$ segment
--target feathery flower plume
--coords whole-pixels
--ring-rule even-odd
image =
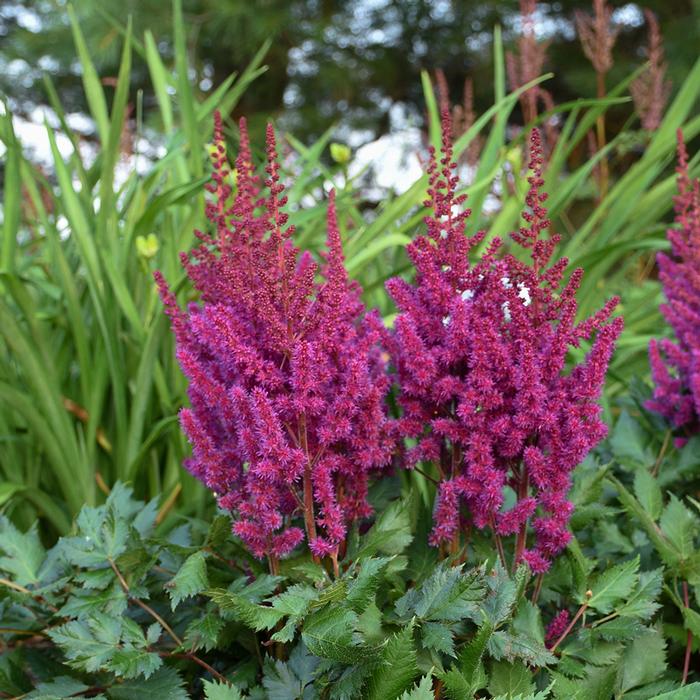
[[[536,37],[535,30],[535,22],[536,0],[520,0],[520,11],[522,27],[521,35],[518,40],[517,52],[506,52],[506,69],[511,90],[516,90],[542,75],[549,42],[539,42]],[[554,106],[553,98],[550,93],[540,85],[536,85],[526,91],[519,97],[525,125],[534,122],[538,115],[538,103],[546,110],[551,110]],[[547,144],[549,151],[553,146],[557,136],[555,124],[549,119],[545,126],[545,132]]]
[[[599,99],[604,98],[606,94],[605,77],[613,65],[612,51],[620,29],[612,24],[612,10],[607,4],[606,0],[593,0],[594,12],[593,17],[579,10],[575,10],[575,22],[584,53],[595,69],[597,83],[596,94]],[[605,155],[600,161],[598,169],[599,174],[600,200],[607,194],[608,181],[608,165]],[[602,113],[596,120],[597,151],[602,151],[606,144],[605,123],[605,117]]]
[[[649,347],[650,361],[655,386],[654,395],[646,406],[667,418],[674,427],[682,430],[681,444],[690,435],[700,433],[700,179],[691,180],[688,173],[688,156],[680,129],[678,135],[678,194],[675,198],[675,221],[678,227],[667,230],[667,236],[671,244],[671,256],[659,252],[657,259],[660,280],[668,303],[661,306],[661,311],[674,332],[677,344],[668,339],[652,340]]]
[[[644,129],[648,131],[654,131],[660,125],[664,110],[671,92],[671,81],[666,79],[667,65],[665,61],[662,38],[656,17],[650,10],[645,9],[645,15],[649,29],[649,42],[647,52],[649,65],[645,71],[634,80],[630,86],[630,92]]]
[[[236,161],[237,189],[233,195],[220,116],[216,114],[212,180],[206,213],[215,231],[212,235],[197,233],[202,244],[181,260],[202,301],[181,311],[160,272],[155,277],[177,340],[177,358],[189,381],[190,408],[181,410],[181,423],[194,449],[186,468],[216,493],[219,505],[234,515],[234,531],[257,557],[269,556],[271,568],[303,540],[302,521],[311,551],[316,557],[330,556],[335,563],[349,523],[372,512],[366,498],[370,473],[388,463],[392,447],[383,402],[389,386],[379,345],[383,330],[377,313],[365,313],[358,285],[347,277],[332,192],[328,212],[327,254],[319,272],[309,252],[301,253],[292,243],[293,228],[288,225],[273,128],[267,128],[267,177],[262,190],[253,165],[245,121],[240,121],[240,150]]]
[[[495,238],[473,265],[468,254],[484,239],[484,231],[467,238],[464,224],[470,212],[461,208],[466,197],[457,196],[448,110],[443,110],[442,155],[430,152],[427,231],[407,247],[416,271],[415,286],[397,277],[386,284],[399,309],[390,348],[397,373],[403,417],[397,422],[400,434],[416,442],[405,457],[408,469],[424,461],[434,465],[439,481],[431,543],[457,549],[465,522],[492,532],[503,559],[502,537],[517,533],[514,562],[526,560],[534,572],[542,572],[571,539],[567,526],[573,508],[567,499],[571,471],[606,433],[598,401],[614,344],[622,328],[622,319],[609,320],[618,299],[611,299],[596,315],[578,324],[575,320],[577,307],[575,297],[583,271],[575,270],[562,288],[566,259],[550,263],[558,237],[542,237],[549,224],[542,191],[542,153],[539,132],[532,132],[529,184],[523,225],[511,238],[530,253],[528,264],[505,252],[505,243]],[[585,362],[567,370],[567,350],[596,335]],[[515,506],[505,507],[507,490],[515,495]]]
[[[476,114],[474,108],[474,101],[473,80],[469,77],[464,80],[462,103],[450,107],[448,84],[443,69],[436,69],[436,81],[441,111],[446,107],[451,110],[453,127],[453,138],[456,140],[469,130],[476,120]],[[459,158],[459,162],[463,162],[470,166],[476,166],[483,143],[483,138],[477,134],[470,142],[468,146]]]

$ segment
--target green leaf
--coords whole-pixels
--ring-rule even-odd
[[[661,633],[656,629],[647,629],[644,633],[635,639],[626,649],[620,664],[620,672],[618,684],[621,691],[625,692],[631,689],[651,682],[663,674],[666,668],[666,643]]]
[[[181,601],[189,597],[199,594],[208,587],[208,581],[206,565],[206,554],[202,551],[198,551],[187,558],[175,576],[166,586],[171,602],[171,609],[174,611]]]
[[[499,661],[492,664],[488,688],[489,692],[496,696],[501,695],[507,698],[514,698],[519,695],[532,693],[535,688],[531,672],[523,663],[510,663],[503,661]]]
[[[533,667],[544,667],[556,662],[556,657],[540,642],[526,635],[512,634],[504,630],[500,630],[493,633],[489,641],[488,650],[495,659],[505,659],[510,662],[520,660]]]
[[[358,562],[359,571],[349,584],[347,592],[347,603],[354,611],[360,614],[367,608],[374,599],[376,590],[381,580],[381,576],[390,560],[389,558],[381,558],[369,557]]]
[[[631,594],[638,582],[639,556],[631,560],[606,570],[599,577],[591,586],[592,595],[588,600],[588,606],[603,613],[608,613],[613,609],[613,605]],[[579,601],[583,603],[584,599]]]
[[[37,684],[35,690],[26,696],[26,700],[34,700],[43,697],[70,698],[88,690],[89,686],[71,677],[63,676],[54,679],[49,682],[41,682]]]
[[[143,698],[166,698],[170,700],[189,700],[189,696],[184,687],[184,681],[175,669],[163,666],[147,679],[130,680],[120,684],[113,685],[108,691],[109,697],[113,700],[143,700]]]
[[[661,514],[663,505],[661,489],[657,481],[647,469],[638,469],[635,474],[634,487],[635,495],[644,509],[653,520],[657,520]]]
[[[426,621],[421,626],[421,643],[424,648],[449,655],[449,656],[456,657],[452,630],[447,626],[441,623]]]
[[[411,542],[413,538],[411,530],[408,505],[404,500],[393,502],[379,517],[368,533],[363,536],[362,545],[352,559],[357,560],[370,556],[379,552],[389,555],[401,554]]]
[[[195,618],[188,626],[185,632],[184,639],[185,643],[192,651],[196,651],[200,649],[211,650],[217,646],[219,634],[224,627],[225,621],[217,614],[207,613],[201,617]]]
[[[484,621],[476,635],[466,647],[459,653],[459,668],[470,687],[471,692],[475,691],[474,684],[478,670],[482,662],[483,656],[494,631],[493,625],[488,621]]]
[[[115,651],[109,663],[109,670],[117,675],[127,679],[131,679],[141,677],[148,679],[161,667],[163,662],[160,656],[156,653],[137,648],[126,646]]]
[[[396,613],[401,617],[406,618],[414,615],[422,620],[443,621],[456,621],[475,615],[476,605],[486,596],[482,570],[474,570],[464,573],[461,566],[453,567],[443,563],[417,588],[411,589],[396,602]]]
[[[630,597],[617,611],[621,617],[634,618],[641,620],[649,619],[661,605],[655,601],[661,590],[663,582],[663,569],[660,568],[652,571],[644,571],[640,573],[636,590]]]
[[[369,648],[360,646],[357,642],[354,633],[357,627],[358,621],[356,613],[340,605],[328,605],[323,609],[307,617],[302,629],[302,638],[309,652],[317,656],[351,664],[369,656],[373,653]]]
[[[408,688],[419,673],[416,660],[416,651],[413,639],[413,625],[409,625],[389,639],[382,652],[380,663],[370,677],[367,693],[368,700],[394,700]]]
[[[690,510],[674,495],[670,493],[670,500],[663,512],[659,522],[662,532],[676,549],[679,553],[681,560],[687,559],[693,552],[693,539],[699,521]]]
[[[48,635],[55,644],[60,647],[73,666],[89,672],[98,671],[108,663],[117,649],[121,638],[121,626],[120,621],[102,613],[96,613],[86,620],[72,621],[49,630]]]
[[[241,595],[220,589],[215,589],[202,592],[213,601],[229,619],[238,619],[251,629],[255,631],[259,631],[272,629],[282,618],[284,614],[269,606],[263,606],[252,603]]]
[[[685,686],[679,689],[677,689],[655,696],[650,700],[696,700],[696,698],[700,697],[700,683],[696,682]]]
[[[321,660],[308,653],[304,644],[299,644],[293,649],[288,662],[274,661],[268,657],[265,661],[263,685],[267,693],[268,700],[315,700],[319,697],[314,687],[315,672]]]
[[[40,569],[45,558],[45,551],[39,539],[37,526],[35,522],[27,533],[21,533],[5,516],[0,516],[0,552],[4,552],[4,556],[0,557],[0,569],[11,574],[14,582],[22,586],[35,585],[40,582]]]
[[[286,591],[268,600],[275,610],[288,618],[284,627],[273,635],[272,639],[285,643],[292,641],[297,627],[308,613],[312,603],[318,599],[318,591],[310,586],[302,584],[298,584],[289,587]]]
[[[206,700],[243,700],[243,697],[237,687],[232,685],[228,685],[222,682],[203,680],[203,684],[205,697]]]
[[[651,456],[646,448],[646,444],[648,440],[647,434],[639,423],[631,417],[627,411],[623,411],[614,427],[612,435],[609,440],[613,453],[618,460],[625,466],[631,462],[637,464],[646,465],[650,463]]]
[[[411,689],[406,691],[400,696],[399,700],[434,700],[434,696],[432,688],[432,680],[430,676],[423,676],[417,684]]]

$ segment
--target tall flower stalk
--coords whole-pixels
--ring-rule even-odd
[[[333,193],[329,200],[326,262],[319,269],[309,252],[301,253],[293,244],[293,228],[288,225],[273,128],[267,128],[267,165],[264,191],[255,173],[244,119],[240,124],[240,149],[236,163],[236,192],[227,163],[221,119],[217,113],[213,159],[214,171],[206,213],[214,228],[213,234],[196,233],[203,243],[191,253],[182,255],[182,264],[202,300],[182,311],[159,272],[155,276],[176,337],[178,361],[189,380],[190,407],[181,410],[181,423],[194,449],[186,468],[216,493],[219,505],[234,515],[234,531],[256,556],[269,558],[271,570],[305,538],[315,558],[329,557],[336,569],[349,524],[372,513],[366,496],[370,474],[389,462],[392,446],[383,404],[388,385],[379,342],[384,329],[376,312],[365,313],[359,286],[346,275]]]
[[[619,31],[612,23],[612,10],[605,0],[593,0],[593,6],[594,12],[592,16],[579,10],[575,10],[575,22],[584,53],[593,66],[596,73],[596,94],[599,99],[603,99],[606,95],[606,76],[613,65],[612,51]],[[596,135],[598,152],[606,146],[606,134],[604,113],[601,113],[596,122]],[[600,200],[604,198],[607,192],[608,184],[608,165],[607,160],[604,156],[600,163]]]
[[[688,436],[700,432],[700,179],[691,180],[688,171],[688,158],[681,130],[678,134],[678,195],[675,199],[675,228],[668,229],[667,236],[671,244],[671,256],[660,252],[657,257],[659,275],[667,302],[661,306],[661,311],[674,332],[677,342],[668,339],[652,340],[649,347],[650,361],[655,386],[653,398],[647,406],[667,418],[675,428],[681,431],[680,442],[684,441]]]
[[[399,386],[399,400],[404,413],[398,424],[399,432],[415,444],[407,451],[406,466],[410,469],[422,462],[432,464],[438,484],[431,543],[456,553],[465,542],[462,536],[471,527],[492,532],[500,559],[507,562],[503,537],[516,535],[513,565],[525,560],[534,572],[544,572],[570,539],[567,525],[573,508],[567,499],[571,471],[606,433],[598,401],[615,341],[622,328],[622,319],[610,319],[618,299],[612,299],[592,318],[576,323],[576,293],[583,271],[575,270],[564,285],[565,259],[551,262],[558,238],[543,236],[549,225],[542,190],[542,148],[538,131],[531,133],[529,187],[523,226],[511,236],[519,250],[509,252],[504,241],[494,239],[475,263],[469,261],[470,252],[484,239],[484,231],[467,238],[464,225],[470,212],[462,208],[466,197],[456,195],[457,181],[452,155],[449,111],[443,110],[442,155],[430,151],[427,232],[407,247],[416,271],[415,286],[397,277],[386,284],[399,309],[391,349]],[[585,361],[571,368],[567,363],[567,350],[596,335]]]
[[[649,41],[647,50],[648,66],[643,73],[636,78],[630,86],[630,92],[632,97],[643,128],[648,131],[653,131],[659,127],[671,90],[671,83],[666,77],[667,70],[661,33],[654,13],[646,8],[645,15],[649,30]]]

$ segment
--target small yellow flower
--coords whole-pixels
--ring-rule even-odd
[[[152,233],[146,237],[142,236],[136,236],[136,248],[139,256],[147,260],[153,258],[157,253],[159,249],[158,238]]]
[[[345,165],[350,161],[352,153],[350,147],[344,144],[334,142],[330,144],[330,153],[333,160],[340,165]]]

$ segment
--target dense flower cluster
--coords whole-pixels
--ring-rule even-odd
[[[483,242],[484,233],[467,238],[464,229],[469,210],[461,211],[465,196],[457,196],[448,113],[443,111],[443,158],[430,153],[427,234],[416,239],[407,249],[416,270],[415,286],[399,278],[388,281],[387,288],[399,308],[391,350],[396,367],[403,413],[398,425],[402,435],[416,442],[406,455],[409,469],[422,461],[434,463],[440,480],[431,542],[456,544],[468,510],[469,523],[479,529],[490,528],[500,543],[500,536],[518,533],[515,559],[527,561],[533,570],[542,573],[570,539],[567,527],[572,508],[567,499],[571,471],[607,432],[597,403],[614,343],[622,328],[622,319],[609,320],[618,300],[612,299],[594,316],[577,324],[575,294],[583,272],[576,269],[561,290],[566,259],[549,265],[558,237],[542,238],[549,225],[544,205],[540,135],[534,131],[531,138],[531,176],[523,227],[511,237],[530,254],[528,263],[505,251],[501,240],[492,240],[478,261],[470,265],[469,252]],[[598,332],[586,361],[567,372],[567,351]],[[528,547],[527,527],[530,520],[535,537]]]
[[[668,230],[667,236],[671,244],[672,257],[660,252],[657,257],[660,277],[667,301],[661,308],[663,315],[673,329],[678,342],[674,343],[668,339],[651,341],[649,349],[652,374],[656,386],[653,399],[648,402],[648,407],[664,416],[677,428],[681,428],[688,434],[700,432],[700,179],[690,180],[688,173],[688,161],[686,149],[679,130],[678,195],[675,199],[676,227]]]
[[[288,226],[273,129],[268,127],[266,196],[254,171],[245,123],[240,124],[240,150],[236,163],[236,192],[232,190],[233,175],[228,171],[221,121],[217,114],[214,155],[214,173],[207,213],[216,230],[212,236],[198,232],[202,245],[181,260],[202,301],[183,312],[160,274],[155,275],[177,339],[177,357],[189,381],[190,407],[181,411],[181,423],[194,449],[186,467],[216,493],[220,506],[235,514],[234,530],[256,556],[274,559],[287,554],[303,540],[303,531],[291,522],[302,516],[311,551],[317,556],[336,556],[350,522],[371,513],[366,497],[370,472],[388,463],[392,449],[383,402],[389,386],[378,341],[384,330],[376,313],[365,314],[358,286],[347,278],[332,194],[329,203],[326,260],[320,271],[309,253],[301,254],[291,241],[293,229]]]

